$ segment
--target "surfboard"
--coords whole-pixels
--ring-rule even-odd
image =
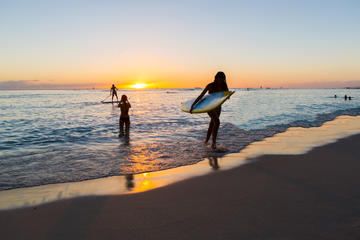
[[[121,101],[112,101],[114,102],[110,101],[102,101],[100,102],[104,104],[113,103],[118,103]]]
[[[209,94],[202,98],[194,107],[192,113],[205,113],[210,111],[218,107],[224,103],[234,92],[235,91],[225,91],[223,92],[219,92],[211,94]],[[180,109],[185,112],[189,113],[190,111],[191,106],[196,99],[197,98],[181,103]]]

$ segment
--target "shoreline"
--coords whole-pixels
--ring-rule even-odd
[[[35,207],[0,211],[0,234],[3,239],[22,239],[26,238],[43,239],[205,239],[358,239],[360,235],[360,191],[358,187],[360,163],[358,159],[360,148],[360,134],[351,135],[339,140],[332,138],[332,143],[320,145],[310,150],[302,144],[302,154],[284,154],[258,155],[251,164],[247,164],[224,171],[215,171],[211,174],[191,178],[149,191],[132,194],[80,197],[53,202]],[[277,138],[278,143],[287,138],[282,136]],[[328,135],[331,124],[323,131]],[[285,147],[276,151],[283,152],[289,148]],[[219,161],[220,168],[227,161]],[[270,142],[273,147],[275,142]],[[266,142],[260,146],[266,146]]]
[[[26,112],[31,116],[25,124],[21,118],[7,119],[3,122],[4,129],[10,129],[2,134],[0,158],[3,165],[0,176],[0,191],[6,190],[60,183],[76,182],[113,176],[163,170],[196,163],[209,156],[221,154],[210,151],[202,145],[208,125],[208,116],[184,114],[176,107],[182,98],[188,99],[195,94],[176,90],[177,94],[158,93],[152,92],[146,96],[152,101],[161,96],[169,100],[169,110],[166,114],[159,105],[155,104],[156,113],[151,111],[152,105],[142,105],[142,101],[138,101],[136,109],[148,109],[143,112],[136,112],[133,117],[133,129],[129,142],[117,137],[117,110],[109,106],[105,106],[95,100],[101,97],[101,93],[87,93],[78,98],[71,98],[73,93],[35,94],[35,100],[32,94],[23,96],[31,104],[24,109],[21,105],[15,108],[10,106],[14,102],[10,99],[2,104],[13,114],[21,116],[21,112]],[[315,94],[305,91],[290,91],[276,94],[243,92],[232,96],[232,106],[226,104],[222,114],[223,122],[218,133],[218,142],[229,150],[225,153],[238,152],[251,143],[284,131],[290,127],[311,127],[318,126],[340,115],[360,115],[359,100],[345,102],[341,99],[333,100],[329,91],[322,90]],[[267,106],[266,99],[271,96],[279,105],[274,113],[269,107],[252,112],[257,107],[254,100],[265,101],[263,106]],[[64,104],[59,105],[48,102],[51,98],[67,98]],[[62,119],[62,112],[76,117],[69,122]],[[35,118],[48,111],[55,111],[53,115],[47,115],[43,120]],[[297,94],[307,99],[297,107]],[[133,92],[134,99],[141,99],[141,94]],[[45,105],[37,106],[37,101],[48,101]],[[166,120],[157,121],[157,114]],[[11,94],[4,94],[6,100]],[[45,127],[37,129],[38,124]],[[22,131],[21,137],[17,132]],[[94,112],[88,116],[89,111]],[[108,114],[103,114],[105,110]]]
[[[300,127],[290,127],[284,132],[276,134],[257,142],[253,142],[238,153],[231,153],[219,158],[211,157],[192,165],[188,165],[159,171],[122,176],[114,176],[83,181],[66,183],[51,184],[32,187],[22,188],[0,191],[0,210],[37,206],[60,200],[76,198],[87,196],[130,194],[147,191],[159,188],[182,181],[196,177],[206,175],[219,170],[227,170],[238,167],[247,163],[252,162],[261,156],[266,155],[286,154],[295,155],[303,154],[312,149],[323,145],[328,144],[355,134],[360,134],[360,116],[340,116],[333,120],[326,122],[319,127],[304,128]]]

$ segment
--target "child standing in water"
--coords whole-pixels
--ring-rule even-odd
[[[124,136],[124,124],[125,126],[125,136],[127,137],[129,136],[130,120],[128,112],[129,112],[129,108],[131,108],[131,105],[128,100],[126,95],[122,95],[120,102],[118,105],[121,111],[119,122],[120,131],[119,136],[120,137]]]

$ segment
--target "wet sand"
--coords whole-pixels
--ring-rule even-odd
[[[35,207],[4,211],[0,211],[0,239],[209,239],[360,239],[360,135],[355,135],[321,147],[316,148],[305,154],[299,155],[269,155],[257,157],[258,161],[225,171],[215,171],[210,174],[185,180],[165,187],[134,194],[75,198],[51,203]]]

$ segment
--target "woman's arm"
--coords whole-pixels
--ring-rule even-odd
[[[209,85],[206,86],[206,87],[202,92],[196,99],[192,105],[190,109],[190,113],[192,113],[193,108],[201,99],[206,93],[208,91],[208,87]]]

